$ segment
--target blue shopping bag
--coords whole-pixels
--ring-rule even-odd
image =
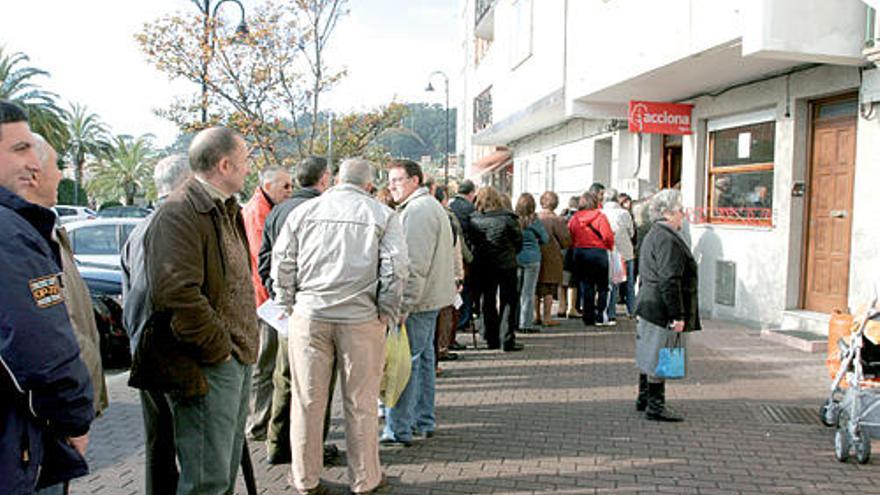
[[[685,348],[681,346],[681,337],[678,332],[672,345],[660,349],[654,375],[659,378],[670,379],[680,379],[684,378],[686,373],[685,360]]]

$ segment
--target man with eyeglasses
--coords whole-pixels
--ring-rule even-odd
[[[278,166],[270,166],[262,169],[259,174],[260,184],[249,201],[242,210],[249,249],[249,256],[251,267],[252,283],[254,288],[256,307],[260,307],[269,297],[267,290],[263,285],[258,270],[258,258],[262,240],[265,221],[271,210],[292,195],[292,177],[286,169]],[[276,331],[264,321],[260,321],[260,340],[257,361],[253,368],[252,383],[250,394],[250,413],[246,428],[247,435],[252,440],[265,441],[270,417],[273,389],[272,379],[278,346],[278,339]]]

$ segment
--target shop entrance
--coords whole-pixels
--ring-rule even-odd
[[[682,156],[682,136],[678,135],[663,135],[663,150],[661,168],[660,189],[676,187],[681,182]]]
[[[852,95],[847,97],[815,102],[813,106],[808,215],[807,226],[804,292],[804,309],[827,313],[837,309],[847,310],[851,238],[854,169],[856,150],[856,127],[858,111],[858,96]]]

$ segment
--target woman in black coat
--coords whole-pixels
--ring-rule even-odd
[[[635,312],[638,317],[636,349],[636,363],[640,371],[637,410],[646,412],[646,419],[660,421],[683,421],[682,417],[665,407],[665,381],[655,375],[659,352],[662,347],[671,347],[676,337],[680,337],[681,347],[686,345],[684,333],[701,329],[698,307],[698,278],[697,266],[689,248],[680,233],[684,215],[679,190],[667,189],[656,194],[650,201],[649,216],[653,224],[643,240],[639,255],[640,288]]]
[[[473,260],[471,268],[482,303],[482,314],[485,327],[485,338],[489,349],[497,349],[501,347],[505,351],[522,351],[522,345],[515,343],[515,332],[518,327],[518,287],[516,254],[521,249],[522,235],[516,215],[506,207],[504,199],[498,191],[491,187],[484,187],[479,190],[475,202],[476,211],[470,218],[470,236],[473,246]],[[501,322],[500,318],[506,308],[508,312],[508,323],[503,335],[499,335]],[[500,289],[500,309],[497,302]]]

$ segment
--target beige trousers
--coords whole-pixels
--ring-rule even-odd
[[[376,408],[385,356],[385,327],[379,320],[358,324],[338,324],[311,320],[294,315],[290,318],[289,347],[293,400],[291,406],[291,426],[290,431],[293,481],[296,489],[302,491],[313,489],[318,485],[323,464],[323,447],[322,432],[334,357],[336,358],[339,372],[345,419],[346,450],[351,491],[357,493],[372,490],[382,479],[378,448],[378,422],[376,418]]]

